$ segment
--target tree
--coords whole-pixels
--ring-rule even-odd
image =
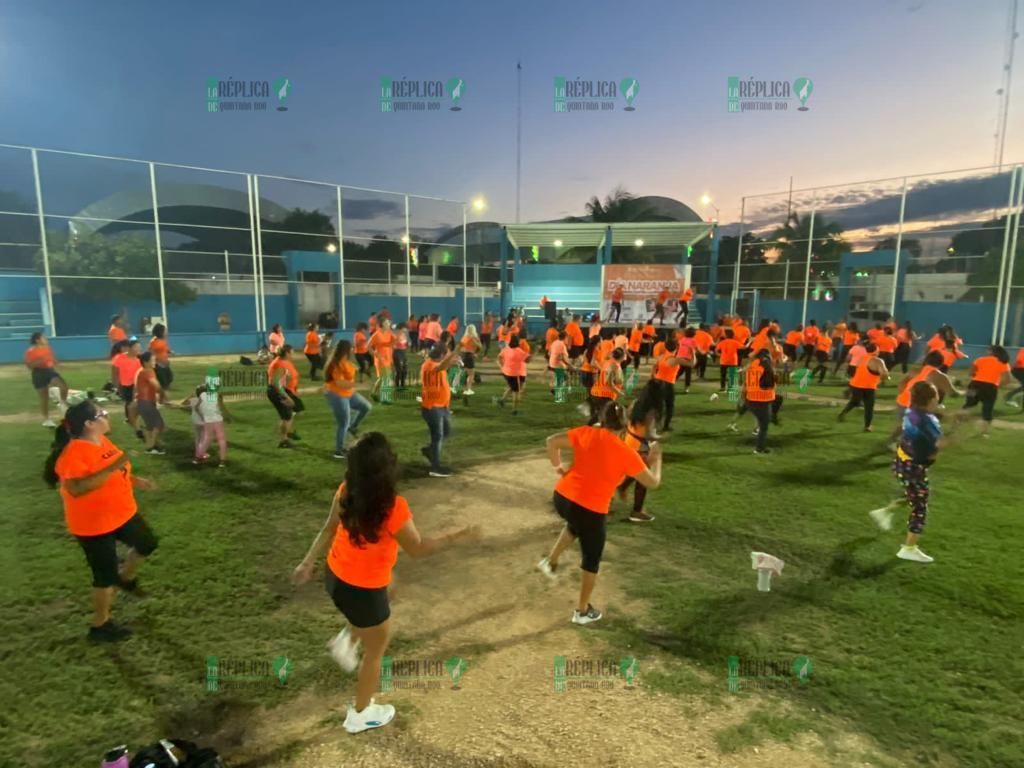
[[[306,210],[299,208],[294,208],[279,222],[261,221],[263,253],[276,255],[288,250],[301,250],[322,251],[337,233],[334,223],[329,216],[317,210]]]
[[[160,296],[156,250],[153,242],[139,235],[108,237],[95,232],[81,235],[48,235],[48,258],[54,288],[67,296],[104,300],[159,300]],[[195,300],[197,292],[179,280],[165,281],[165,297],[168,304],[184,304]],[[41,250],[36,257],[38,272],[43,272]]]
[[[610,223],[622,222],[660,221],[666,218],[654,212],[653,208],[645,204],[622,187],[617,187],[605,199],[603,204],[597,196],[592,196],[585,206],[590,219],[594,222]]]
[[[900,242],[900,250],[908,252],[914,259],[920,258],[923,251],[920,240],[912,238],[903,238]],[[888,237],[879,241],[872,250],[875,251],[890,250],[895,251],[897,243],[897,238],[893,237]]]

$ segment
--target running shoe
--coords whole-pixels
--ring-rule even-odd
[[[347,454],[348,453],[344,450],[340,451],[334,451],[333,458],[341,460],[346,458]]]
[[[900,559],[923,563],[932,563],[934,559],[923,552],[916,546],[910,546],[902,545],[896,556]]]
[[[51,419],[47,419],[41,423],[43,427],[52,428],[56,428],[58,424]]]
[[[370,704],[360,713],[350,706],[344,723],[345,730],[352,735],[370,729],[382,727],[391,722],[395,716],[395,707],[389,704],[376,704],[372,698]]]
[[[536,567],[543,574],[549,579],[553,581],[557,579],[558,575],[557,570],[557,564],[552,565],[547,557],[543,557],[539,562]]]
[[[166,455],[166,451],[162,448],[158,446],[155,446],[145,451],[148,455]]]
[[[726,426],[727,431],[733,432],[734,433],[738,432],[738,428],[736,424],[735,423],[731,423]]]
[[[635,511],[630,514],[628,518],[630,522],[638,523],[651,522],[656,518],[643,510],[639,511]]]
[[[475,393],[472,389],[468,389],[464,391],[464,395],[467,396],[471,396],[475,394]]]
[[[887,531],[891,530],[893,513],[887,507],[873,510],[868,513],[880,530]]]
[[[428,473],[430,477],[444,478],[452,476],[453,472],[450,468],[439,466],[430,469]]]
[[[111,620],[109,620],[102,625],[90,627],[87,637],[91,642],[119,642],[125,640],[132,635],[131,630],[116,624]]]
[[[359,664],[358,641],[353,641],[349,627],[345,626],[327,645],[330,655],[343,670],[350,673],[355,671]]]
[[[581,613],[578,609],[574,609],[572,623],[583,625],[595,622],[601,619],[603,614],[598,610],[588,603],[587,609]]]
[[[764,448],[762,449],[755,449],[753,453],[756,455],[760,455],[767,454],[771,453],[771,450],[768,448]]]

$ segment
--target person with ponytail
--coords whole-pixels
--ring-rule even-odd
[[[127,455],[106,437],[110,430],[109,415],[91,400],[85,400],[70,407],[61,426],[56,431],[52,450],[44,468],[44,479],[52,487],[59,487],[67,528],[78,540],[93,574],[93,619],[87,639],[97,642],[116,642],[130,637],[130,630],[113,622],[111,614],[115,588],[138,593],[136,574],[143,560],[157,548],[157,539],[137,510],[134,489],[153,490],[156,486],[149,480],[133,475]],[[131,548],[123,564],[119,565],[116,545],[119,540]]]
[[[620,404],[613,401],[606,403],[600,416],[601,426],[583,426],[550,436],[546,443],[549,460],[561,478],[555,486],[553,499],[556,512],[566,523],[548,556],[538,563],[537,568],[550,579],[556,579],[560,555],[578,538],[580,543],[582,576],[578,602],[571,623],[583,625],[600,620],[603,614],[590,603],[605,543],[607,518],[612,497],[625,478],[630,476],[646,488],[653,489],[660,485],[662,458],[660,444],[654,443],[650,448],[646,463],[639,453],[619,438],[627,426],[626,411]],[[563,467],[561,454],[565,450],[573,450],[572,465]]]
[[[52,428],[58,426],[50,417],[49,413],[50,397],[50,390],[54,387],[58,388],[60,395],[60,409],[66,409],[67,405],[68,387],[64,379],[55,369],[56,361],[52,350],[44,334],[40,332],[36,332],[31,335],[30,345],[24,355],[24,362],[31,372],[32,385],[39,395],[41,412],[43,419],[42,426]]]
[[[328,517],[303,560],[294,570],[291,580],[298,585],[310,582],[316,565],[326,554],[325,589],[336,607],[348,623],[328,645],[332,657],[345,671],[358,673],[354,706],[349,705],[343,727],[351,734],[387,725],[395,717],[395,707],[389,704],[376,704],[372,697],[379,685],[381,662],[388,645],[391,627],[389,597],[393,568],[397,560],[399,546],[413,558],[427,557],[455,543],[480,539],[479,526],[470,526],[434,537],[421,537],[405,498],[397,493],[398,464],[396,455],[384,434],[371,431],[349,450],[345,479],[335,493]],[[361,663],[359,656],[359,645],[363,648]]]
[[[324,372],[324,394],[336,420],[336,436],[334,458],[341,459],[346,457],[345,441],[348,434],[357,435],[359,425],[372,409],[371,404],[362,396],[355,392],[356,367],[351,358],[351,343],[347,340],[340,340],[334,350]]]

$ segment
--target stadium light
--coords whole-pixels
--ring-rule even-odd
[[[706,193],[701,196],[701,203],[704,207],[711,206],[715,211],[715,220],[717,221],[720,217],[720,212],[718,207],[713,204],[713,200],[709,194]]]
[[[554,247],[559,248],[557,247],[562,247],[563,243],[561,239],[556,239],[553,243]]]
[[[401,238],[401,242],[404,244],[408,244],[410,241],[410,239],[408,235],[403,235]]]
[[[478,197],[472,200],[472,206],[475,212],[482,212],[486,210],[487,206],[485,199],[482,197]]]
[[[326,249],[328,252],[333,253],[337,251],[337,247],[335,243],[331,242],[327,244]]]
[[[644,245],[644,241],[639,238],[634,241],[634,245],[637,247],[641,247]]]

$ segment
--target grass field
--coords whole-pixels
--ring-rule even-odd
[[[646,527],[610,521],[619,584],[630,606],[585,631],[590,641],[655,660],[643,688],[678,699],[681,724],[690,705],[724,709],[734,698],[758,703],[747,718],[713,733],[718,757],[751,755],[758,745],[792,742],[811,731],[826,744],[852,732],[871,745],[872,765],[1024,766],[1021,714],[1024,566],[1012,543],[1021,539],[1023,506],[1016,472],[1023,433],[1004,426],[984,440],[966,423],[932,470],[933,505],[921,547],[937,559],[928,566],[895,560],[902,532],[878,533],[864,514],[895,496],[886,437],[892,414],[878,413],[876,434],[861,433],[859,412],[837,425],[836,409],[815,401],[789,400],[769,439],[771,457],[752,456],[749,417],[738,435],[723,432],[732,405],[724,398],[709,403],[707,385],[696,385],[692,394],[678,396],[675,430],[667,441],[664,485],[648,497],[657,521]],[[304,440],[295,452],[276,449],[271,408],[263,399],[231,405],[229,468],[192,467],[188,414],[168,411],[167,457],[148,456],[118,417],[112,438],[131,451],[136,473],[156,480],[158,490],[138,495],[141,509],[161,539],[161,548],[143,568],[144,599],[119,596],[114,613],[137,633],[118,647],[92,647],[83,640],[89,616],[89,575],[79,548],[64,531],[59,499],[39,477],[51,434],[37,424],[35,398],[23,369],[0,369],[1,458],[6,469],[6,508],[0,520],[2,653],[0,766],[95,765],[104,749],[126,741],[136,747],[171,734],[208,742],[233,718],[286,710],[305,694],[338,698],[354,686],[324,659],[322,645],[338,624],[325,595],[299,599],[287,580],[325,515],[344,466],[331,458],[334,423],[321,398],[311,393],[297,427]],[[499,386],[489,375],[470,406],[456,401],[455,430],[445,453],[458,473],[540,454],[544,436],[579,421],[572,404],[554,405],[543,387],[532,385],[519,417],[489,405]],[[235,658],[288,656],[318,681],[311,689],[265,686],[218,696],[204,690],[205,659],[209,654]],[[385,431],[397,446],[408,485],[440,483],[471,518],[478,489],[459,480],[428,480],[418,450],[427,431],[413,401],[375,408],[364,428]],[[746,659],[812,657],[814,669],[810,682],[764,694],[726,690],[726,661],[731,655]],[[770,594],[756,592],[748,552],[765,550],[787,561]],[[71,386],[100,385],[106,376],[102,364],[62,365]],[[177,397],[200,381],[206,363],[176,362]],[[513,495],[489,501],[507,507],[507,516],[543,518],[549,510],[526,508]],[[415,626],[398,623],[394,651],[416,652]],[[853,765],[850,755],[825,751],[814,764]],[[248,766],[289,765],[291,752],[285,749]],[[541,636],[526,647],[530,653],[555,654]],[[406,722],[427,716],[413,706],[399,711]],[[811,393],[838,397],[840,387],[830,384]],[[369,750],[376,733],[349,748]],[[483,657],[496,650],[483,641],[474,654]],[[434,578],[432,570],[418,569],[411,580]],[[600,580],[594,602],[607,608]],[[479,519],[486,532],[504,521]],[[599,727],[578,739],[601,738]],[[456,576],[471,583],[473,570]]]

